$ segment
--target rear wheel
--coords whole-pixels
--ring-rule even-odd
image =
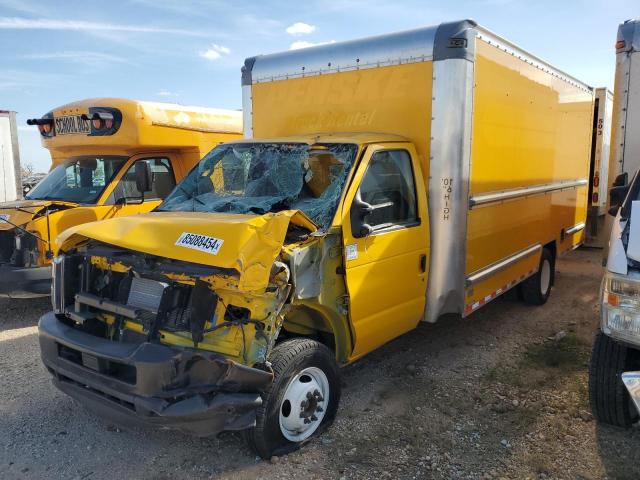
[[[304,338],[296,338],[277,345],[269,358],[274,372],[274,380],[267,390],[262,394],[263,404],[257,411],[256,426],[246,431],[245,436],[248,443],[261,457],[268,459],[272,456],[288,453],[295,450],[323,431],[333,420],[337,411],[340,395],[340,384],[338,367],[333,354],[327,347],[316,341]]]
[[[522,282],[520,286],[520,292],[524,302],[530,305],[543,305],[549,297],[553,283],[555,274],[554,269],[554,261],[553,256],[549,250],[545,248],[542,251],[538,272]]]
[[[599,331],[594,342],[589,370],[589,393],[591,408],[594,416],[599,422],[621,427],[628,427],[638,419],[638,414],[620,376],[623,372],[637,367],[637,352],[615,341]]]

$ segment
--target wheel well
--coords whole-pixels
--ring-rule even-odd
[[[552,258],[552,268],[551,285],[553,286],[555,282],[555,265],[557,254],[557,250],[556,243],[555,241],[551,241],[543,246],[543,250],[544,249],[548,250],[551,254]]]
[[[287,339],[298,337],[304,337],[311,338],[323,344],[335,353],[336,351],[336,343],[335,334],[329,321],[319,312],[307,307],[297,307],[291,309],[285,316],[281,332],[277,340],[278,343]]]

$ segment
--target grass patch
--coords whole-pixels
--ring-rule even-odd
[[[573,333],[568,333],[565,337],[559,340],[548,340],[538,345],[533,344],[528,346],[519,359],[512,365],[499,365],[491,368],[483,375],[483,380],[488,383],[501,383],[525,389],[533,387],[542,387],[559,381],[570,374],[583,369],[585,364],[589,357],[589,346]]]
[[[522,364],[531,368],[551,368],[574,371],[583,367],[584,363],[588,358],[589,352],[586,344],[582,341],[573,333],[569,333],[563,338],[557,341],[553,340],[548,340],[540,345],[531,345],[526,349]]]

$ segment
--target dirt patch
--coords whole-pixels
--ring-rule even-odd
[[[299,451],[271,462],[260,461],[247,448],[238,434],[225,434],[213,439],[198,439],[174,432],[157,430],[120,429],[93,416],[53,388],[49,376],[40,362],[35,326],[39,315],[49,308],[48,301],[0,301],[3,316],[0,328],[0,478],[157,479],[179,478],[252,479],[340,479],[561,478],[565,479],[640,478],[640,429],[620,430],[596,425],[589,412],[587,397],[587,364],[593,335],[598,325],[598,291],[602,273],[599,250],[578,250],[558,261],[556,283],[549,302],[543,307],[525,307],[514,294],[500,298],[464,320],[451,316],[434,325],[423,325],[343,370],[343,400],[335,424],[320,438]]]

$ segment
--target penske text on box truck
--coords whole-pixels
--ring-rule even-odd
[[[246,59],[242,77],[245,139],[224,144],[207,155],[154,212],[71,228],[59,238],[62,254],[55,259],[54,311],[40,318],[39,330],[42,358],[59,388],[103,415],[180,429],[204,436],[223,430],[245,430],[248,441],[263,458],[297,448],[328,425],[337,413],[340,394],[339,366],[349,363],[425,321],[434,322],[446,312],[467,316],[516,285],[527,303],[540,305],[546,302],[553,284],[555,259],[581,243],[586,219],[594,92],[588,86],[468,20],[410,31]]]
[[[27,120],[29,124],[38,126],[43,146],[51,152],[52,169],[22,200],[0,203],[0,296],[25,297],[50,294],[51,260],[57,253],[55,239],[59,233],[70,227],[88,222],[149,211],[158,205],[198,160],[219,143],[241,137],[242,125],[241,112],[112,98],[82,100],[59,107],[40,118]]]

